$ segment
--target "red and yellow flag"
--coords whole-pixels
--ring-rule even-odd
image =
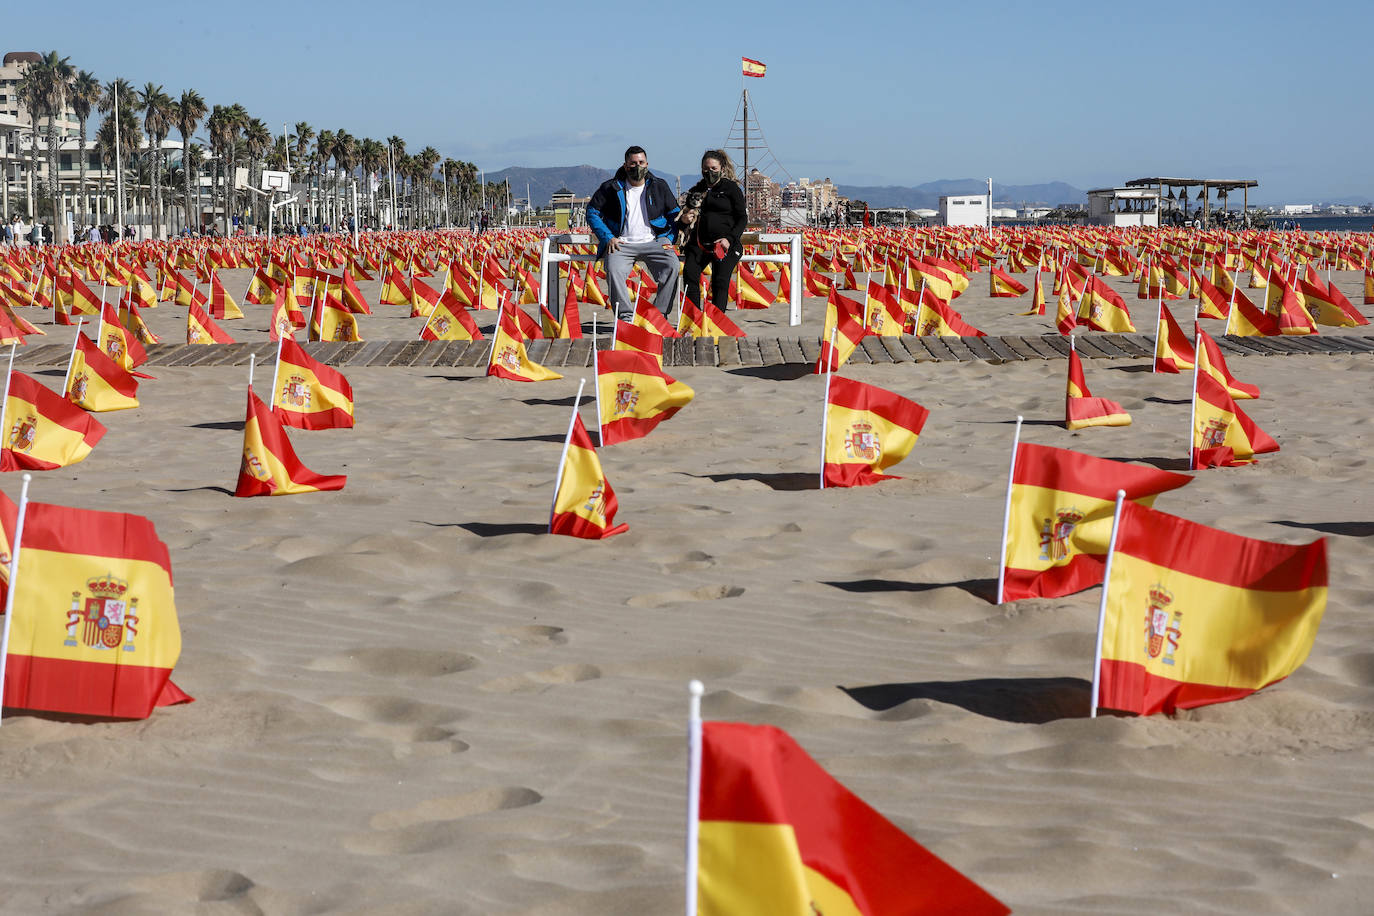
[[[379,300],[382,304],[397,305],[412,305],[412,292],[403,274],[394,265],[389,268],[381,290]]]
[[[119,718],[147,718],[154,707],[192,701],[169,680],[182,648],[168,550],[146,517],[29,502],[19,545],[13,611],[3,690],[4,706]]]
[[[0,425],[4,438],[0,456],[0,471],[25,470],[50,470],[76,463],[84,459],[105,434],[106,428],[88,413],[27,375],[13,371],[8,384],[8,392],[0,416]]]
[[[995,298],[1018,297],[1026,292],[1028,288],[997,266],[992,265],[989,272],[990,290],[990,297]]]
[[[918,403],[881,388],[839,376],[828,378],[828,393],[825,421],[822,487],[841,487],[864,486],[900,477],[881,473],[904,459],[914,446],[930,412]]]
[[[664,337],[638,325],[616,320],[612,350],[619,351],[634,351],[652,356],[657,365],[661,366]]]
[[[338,342],[355,342],[362,341],[355,314],[348,310],[337,296],[328,294],[318,300],[312,314],[308,335],[311,340]]]
[[[283,495],[343,489],[347,475],[320,475],[306,468],[295,455],[280,419],[253,391],[250,385],[248,395],[241,464],[234,496],[245,497]]]
[[[746,57],[742,57],[742,76],[761,78],[765,76],[766,72],[766,65],[758,61]]]
[[[113,304],[106,302],[102,308],[100,325],[97,342],[100,349],[127,370],[131,371],[147,361],[147,354],[137,337],[122,324],[118,313]]]
[[[1192,468],[1230,467],[1253,463],[1255,455],[1279,450],[1279,444],[1236,405],[1224,381],[1220,381],[1209,372],[1197,371],[1193,412]]]
[[[956,309],[939,299],[930,287],[926,286],[921,293],[919,307],[914,321],[915,329],[914,333],[919,336],[985,336],[984,332],[967,323]]]
[[[575,412],[565,443],[563,458],[559,468],[554,500],[550,518],[549,533],[592,539],[608,538],[628,530],[628,525],[614,523],[618,502],[612,487],[605,478],[598,457],[580,417]]]
[[[1078,319],[1085,319],[1089,327],[1094,330],[1115,333],[1132,333],[1136,330],[1132,322],[1128,307],[1122,297],[1099,277],[1094,275],[1090,277],[1079,307]]]
[[[1066,393],[1065,428],[1071,430],[1100,426],[1118,427],[1131,425],[1131,417],[1119,403],[1103,398],[1093,396],[1087,386],[1081,360],[1075,349],[1071,349],[1069,354]]]
[[[188,308],[187,319],[187,344],[195,345],[226,344],[235,343],[234,339],[216,324],[200,305],[192,303]]]
[[[137,392],[138,382],[129,372],[105,354],[82,332],[78,332],[68,369],[64,393],[71,402],[88,411],[103,412],[139,407]]]
[[[659,423],[671,417],[694,399],[694,389],[666,374],[661,367],[661,359],[649,353],[626,349],[595,353],[597,381],[597,401],[601,447],[647,436]],[[649,338],[654,336],[635,328]],[[621,329],[632,327],[621,322]]]
[[[241,319],[245,316],[233,298],[224,288],[219,278],[218,272],[211,274],[211,293],[208,310],[212,317],[223,320]]]
[[[1106,593],[1099,675],[1098,707],[1147,715],[1239,699],[1288,676],[1307,659],[1323,614],[1327,595],[1326,539],[1303,545],[1279,544],[1240,536],[1126,502],[1122,510]]]
[[[429,340],[480,340],[484,338],[474,319],[449,288],[445,290],[422,328],[420,339]]]
[[[1195,359],[1194,344],[1190,342],[1174,318],[1169,308],[1160,301],[1159,306],[1159,316],[1154,357],[1154,373],[1177,373],[1182,369],[1191,369]]]
[[[510,303],[501,310],[494,335],[487,375],[515,381],[533,382],[560,379],[562,375],[530,360],[523,342],[523,337],[512,313],[518,310]]]
[[[832,289],[828,293],[826,314],[815,373],[822,374],[835,371],[847,361],[866,333],[862,322],[863,308],[860,304],[840,295]]]
[[[351,428],[355,425],[352,387],[342,373],[314,359],[293,339],[282,339],[275,376],[276,382],[273,409],[284,424],[296,428],[312,430],[335,428]]]
[[[1020,442],[1016,451],[1008,515],[1001,601],[1038,597],[1060,597],[1101,583],[1118,488],[1126,491],[1127,498],[1149,506],[1158,494],[1187,485],[1193,478],[1184,475],[1046,446]]]
[[[955,869],[917,843],[828,774],[786,733],[774,727],[722,722],[701,723],[701,761],[698,824],[698,913],[702,916],[976,916],[1001,916],[1011,911]]]
[[[1238,381],[1230,373],[1218,344],[1212,337],[1199,329],[1198,341],[1201,345],[1199,370],[1210,374],[1219,382],[1223,384],[1234,399],[1257,399],[1260,393],[1259,388],[1255,385]]]
[[[898,337],[902,335],[906,317],[903,307],[889,288],[871,279],[867,287],[866,308],[866,328],[868,333],[875,336]]]

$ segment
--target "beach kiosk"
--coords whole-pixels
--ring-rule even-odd
[[[1156,188],[1118,187],[1088,190],[1087,224],[1102,226],[1140,226],[1159,227],[1159,192]]]

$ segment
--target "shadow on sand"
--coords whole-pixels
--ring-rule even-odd
[[[936,681],[839,688],[862,706],[877,712],[888,711],[912,699],[925,699],[957,706],[975,714],[1005,722],[1042,724],[1060,719],[1088,717],[1092,683],[1081,678],[1060,678],[992,678],[957,681]]]

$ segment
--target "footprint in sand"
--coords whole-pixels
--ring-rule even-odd
[[[512,645],[523,647],[535,647],[547,645],[564,645],[569,641],[562,627],[538,625],[523,626],[490,628],[489,632],[495,637],[484,640],[487,644]]]
[[[355,672],[390,677],[436,677],[467,670],[478,665],[473,657],[459,653],[396,647],[365,647],[352,649],[315,659],[306,666],[313,670],[333,672]]]
[[[735,597],[744,594],[744,587],[721,585],[710,585],[688,590],[678,590],[632,596],[625,603],[632,607],[650,609],[659,608],[674,604],[718,600]]]
[[[600,678],[603,672],[598,667],[587,664],[564,664],[543,671],[531,672],[505,677],[497,678],[480,685],[480,689],[487,692],[518,693],[540,692],[549,686],[575,683]]]
[[[370,823],[373,832],[354,835],[343,839],[343,846],[350,852],[365,855],[388,855],[425,853],[450,845],[460,834],[463,819],[494,812],[531,806],[542,801],[542,796],[534,790],[524,787],[494,786],[463,794],[429,799],[411,808],[380,812],[373,816]]]
[[[715,566],[715,559],[710,555],[701,551],[690,551],[678,559],[666,562],[660,564],[660,568],[667,573],[674,573],[698,571]]]
[[[429,754],[456,753],[468,749],[467,743],[455,738],[456,732],[444,726],[466,716],[466,712],[457,708],[417,702],[404,697],[389,695],[342,697],[325,703],[328,708],[339,714],[362,723],[356,731],[359,736],[392,741],[398,756],[413,756],[418,753]],[[429,745],[428,749],[421,751],[411,745]]]

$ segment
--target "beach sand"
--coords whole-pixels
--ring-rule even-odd
[[[315,472],[349,474],[344,491],[269,499],[230,499],[239,464],[246,367],[153,368],[137,410],[101,415],[110,432],[83,464],[34,476],[32,499],[148,515],[171,550],[184,648],[174,678],[197,702],[158,710],[148,721],[89,723],[11,711],[0,730],[0,912],[121,914],[637,914],[681,912],[687,680],[705,681],[704,717],[780,725],[857,795],[1021,914],[1363,913],[1374,906],[1374,529],[1367,455],[1374,424],[1362,397],[1374,379],[1374,356],[1232,357],[1231,371],[1264,393],[1242,407],[1283,446],[1253,467],[1204,471],[1156,508],[1250,536],[1293,543],[1329,536],[1330,600],[1309,661],[1289,679],[1246,699],[1165,717],[1086,719],[1099,589],[1060,599],[991,604],[1014,416],[1025,415],[1024,440],[1176,468],[1186,456],[1191,376],[1150,376],[1146,360],[1088,360],[1092,393],[1122,402],[1135,419],[1128,429],[1063,430],[1064,361],[852,366],[843,373],[920,401],[932,414],[898,481],[853,490],[815,490],[823,379],[783,369],[671,369],[698,397],[649,437],[600,452],[629,533],[599,543],[545,535],[554,473],[581,369],[542,385],[489,380],[471,368],[350,368],[358,427],[290,435],[299,457]],[[983,274],[955,305],[988,333],[1044,333],[1048,320],[1013,317],[1029,299],[987,301]],[[384,305],[361,325],[367,339],[413,337],[421,324]],[[751,333],[788,335],[784,306],[741,318]],[[224,324],[240,340],[265,341],[266,309],[245,305],[249,320]],[[166,306],[145,315],[172,342],[185,309]],[[1152,333],[1152,308],[1129,297],[1140,331]],[[820,303],[809,299],[805,334],[819,333]],[[27,369],[56,389],[61,369]],[[1353,302],[1359,276],[1340,275]],[[17,497],[18,474],[0,483]]]

